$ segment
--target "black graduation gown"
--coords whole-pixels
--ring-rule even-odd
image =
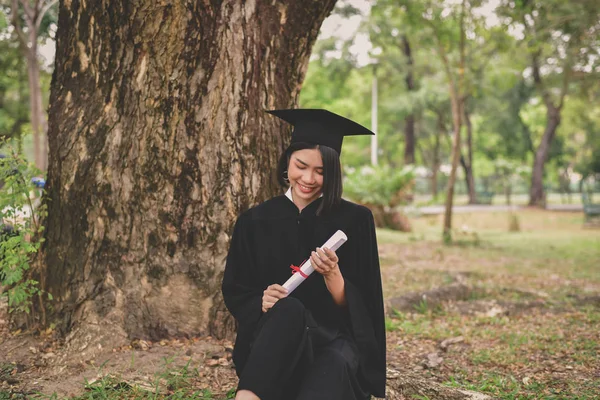
[[[374,222],[371,212],[365,207],[343,200],[340,205],[325,215],[317,216],[316,211],[322,199],[317,199],[300,212],[290,199],[283,195],[267,201],[243,213],[236,222],[232,238],[223,280],[222,290],[226,305],[239,324],[233,357],[239,376],[244,370],[259,323],[264,318],[261,309],[263,290],[273,283],[283,284],[291,275],[290,265],[299,265],[318,247],[322,246],[331,235],[340,229],[346,233],[348,240],[337,252],[340,270],[344,278],[347,307],[343,308],[336,305],[326,287],[322,276],[315,272],[288,296],[298,299],[310,313],[309,318],[321,327],[324,332],[333,333],[333,337],[350,337],[357,350],[359,362],[356,379],[363,391],[379,397],[385,397],[386,374],[384,316],[381,280]]]

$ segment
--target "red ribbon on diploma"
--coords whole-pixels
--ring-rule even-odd
[[[300,273],[301,276],[306,279],[307,277],[308,279],[308,275],[305,274],[301,269],[301,268],[308,259],[306,260],[305,260],[299,265],[301,266],[290,265],[290,267],[292,270],[292,274],[296,273],[296,272]]]

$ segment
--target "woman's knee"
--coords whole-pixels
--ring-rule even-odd
[[[339,373],[349,373],[355,372],[358,366],[358,362],[343,352],[338,349],[334,348],[324,348],[318,358],[320,363],[324,364],[328,370],[332,372],[335,371]]]
[[[269,312],[276,314],[280,313],[288,315],[298,316],[303,318],[305,314],[306,309],[301,301],[295,298],[291,297],[288,297],[278,300]]]

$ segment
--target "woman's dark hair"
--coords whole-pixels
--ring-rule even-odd
[[[302,142],[298,142],[290,145],[282,154],[279,160],[277,171],[278,182],[284,187],[288,187],[290,183],[285,180],[288,167],[292,153],[300,150],[309,149],[318,149],[321,153],[323,164],[323,189],[322,187],[323,199],[317,211],[317,216],[328,212],[341,202],[341,198],[343,189],[340,159],[338,153],[330,147]]]

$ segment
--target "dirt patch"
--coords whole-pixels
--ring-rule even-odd
[[[391,317],[397,312],[416,312],[414,311],[424,312],[428,309],[434,309],[441,308],[445,302],[463,300],[467,300],[473,292],[472,288],[462,283],[457,283],[423,292],[414,292],[398,297],[394,297],[389,300],[388,313]]]
[[[19,365],[19,370],[12,373],[10,380],[4,379],[2,383],[5,389],[29,394],[40,393],[48,395],[56,394],[59,399],[83,394],[85,382],[93,382],[104,377],[112,377],[114,381],[150,388],[164,389],[170,374],[178,374],[184,369],[198,381],[197,388],[208,389],[218,398],[222,398],[238,382],[231,361],[232,343],[227,341],[219,341],[209,337],[184,340],[166,340],[159,342],[135,341],[129,346],[106,351],[85,362],[56,362],[62,349],[58,348],[51,351],[39,350],[40,338],[26,335],[3,342],[0,346],[0,357],[10,365]]]

